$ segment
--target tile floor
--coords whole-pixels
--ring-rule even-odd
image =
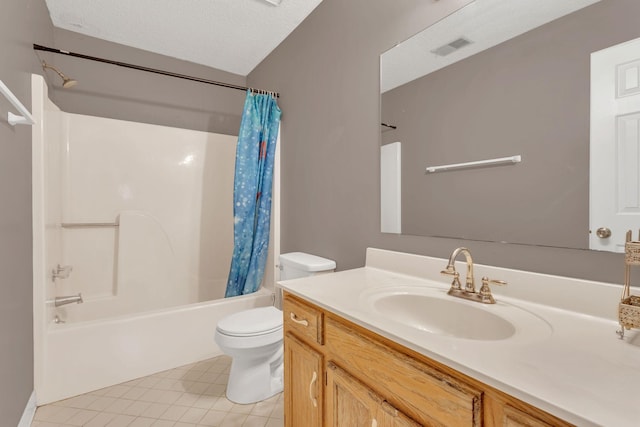
[[[173,369],[40,407],[36,411],[32,427],[59,427],[64,426],[107,427],[197,427],[208,426],[231,427],[282,427],[284,423],[283,418],[283,400],[282,393],[264,401],[248,405],[235,404],[224,397],[231,360],[228,356],[220,356],[212,359]]]

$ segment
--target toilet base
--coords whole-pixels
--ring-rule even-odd
[[[242,404],[249,404],[261,401],[273,396],[283,391],[283,369],[284,356],[282,343],[277,352],[270,357],[262,359],[251,358],[247,359],[240,357],[233,357],[227,387],[226,395],[227,399],[235,403]]]

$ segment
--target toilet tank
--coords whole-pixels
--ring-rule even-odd
[[[335,261],[302,252],[293,252],[291,253],[281,254],[279,258],[280,270],[280,280],[286,280],[311,276],[324,273],[333,272],[336,267]]]

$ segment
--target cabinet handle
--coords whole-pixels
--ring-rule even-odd
[[[290,312],[290,319],[294,322],[302,325],[306,327],[310,324],[309,323],[306,319],[299,320],[296,315],[292,312]]]
[[[317,399],[314,397],[313,388],[318,378],[317,372],[314,371],[313,374],[312,379],[309,385],[309,397],[314,407],[317,407]]]
[[[374,417],[374,419],[372,419],[371,427],[377,427],[378,425],[377,421]]]

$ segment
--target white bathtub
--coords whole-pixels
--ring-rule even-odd
[[[38,405],[45,404],[201,360],[223,354],[214,341],[215,326],[220,318],[234,312],[255,307],[267,306],[273,304],[273,293],[267,289],[261,289],[254,294],[134,315],[124,316],[103,320],[82,322],[75,324],[49,324],[44,335],[44,353],[42,375],[35,387]]]

